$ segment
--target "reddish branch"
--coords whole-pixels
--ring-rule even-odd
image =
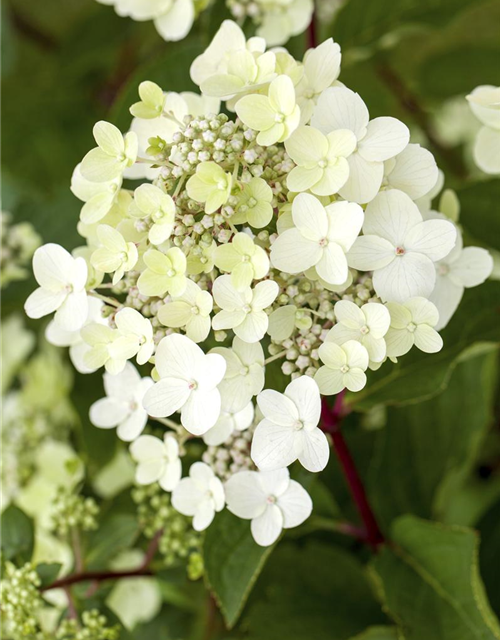
[[[147,550],[143,561],[140,566],[134,569],[119,571],[98,571],[78,572],[58,580],[42,588],[41,591],[46,591],[58,588],[66,588],[74,584],[82,582],[91,581],[99,583],[103,581],[146,576],[154,574],[149,567],[158,549],[163,530],[159,530],[152,539]]]
[[[353,500],[363,522],[366,535],[366,541],[374,550],[385,541],[369,503],[365,489],[340,428],[341,422],[345,411],[344,400],[345,390],[338,394],[333,407],[328,406],[324,399],[322,405],[322,422],[321,427],[324,432],[330,434],[333,442],[333,448],[336,454]]]

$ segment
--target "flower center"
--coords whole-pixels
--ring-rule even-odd
[[[326,238],[322,238],[321,240],[320,238],[319,245],[320,247],[324,247],[328,245],[328,239]]]
[[[226,189],[227,187],[227,181],[222,179],[217,181],[217,189],[222,191]]]
[[[296,420],[293,426],[295,431],[299,431],[303,429],[304,427],[304,422],[299,419],[297,420]]]
[[[371,331],[367,325],[363,325],[360,330],[361,334],[366,335]]]
[[[239,374],[242,376],[246,376],[249,372],[249,368],[246,366],[244,366],[240,369]]]
[[[267,503],[271,505],[275,504],[277,501],[277,500],[276,496],[272,495],[269,495],[267,498]]]
[[[126,261],[128,257],[127,252],[123,251],[122,251],[119,255],[121,261],[124,262]]]
[[[328,165],[328,161],[325,159],[323,159],[318,162],[318,166],[323,169],[327,167]]]
[[[164,216],[164,214],[162,211],[158,211],[154,213],[152,217],[153,217],[153,220],[157,221],[161,220]]]
[[[275,122],[278,123],[283,123],[285,120],[285,115],[281,113],[277,113],[275,116]]]
[[[416,329],[417,327],[415,323],[411,322],[407,325],[407,330],[411,333],[413,333]]]
[[[242,261],[245,262],[249,262],[251,258],[251,256],[247,254],[244,254],[242,257]]]
[[[168,270],[166,275],[170,278],[174,277],[176,274],[175,270],[172,268]]]
[[[188,385],[188,389],[191,391],[196,390],[198,386],[197,382],[195,380],[191,380]]]
[[[252,310],[251,306],[248,304],[247,304],[243,306],[242,310],[247,314],[251,312]]]
[[[340,370],[341,372],[341,373],[345,374],[349,372],[350,368],[347,364],[345,365],[343,365]]]
[[[191,313],[194,315],[198,315],[199,313],[199,308],[195,305],[191,307]]]
[[[248,201],[248,206],[251,208],[255,207],[257,203],[257,201],[254,197],[250,197]]]
[[[397,247],[396,250],[396,255],[398,256],[402,256],[404,255],[406,251],[404,247]]]
[[[449,273],[450,269],[448,265],[444,264],[441,264],[437,266],[437,269],[438,275],[445,276]]]

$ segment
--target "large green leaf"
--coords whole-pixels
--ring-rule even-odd
[[[403,636],[401,635],[396,627],[388,626],[379,626],[375,627],[371,627],[362,632],[349,640],[404,640]]]
[[[251,600],[242,618],[241,628],[247,630],[247,640],[275,640],[280,637],[289,640],[347,640],[371,626],[383,624],[387,622],[367,582],[363,567],[350,553],[340,548],[315,542],[301,548],[289,543],[281,544],[269,561],[252,594]]]
[[[111,513],[104,518],[99,528],[89,536],[88,546],[89,550],[86,556],[86,569],[101,569],[108,566],[109,562],[121,552],[131,547],[139,535],[139,527],[136,515],[131,513]]]
[[[237,620],[253,586],[274,546],[261,547],[255,543],[251,535],[249,522],[238,518],[225,510],[217,516],[205,535],[203,552],[206,580],[218,603],[229,629],[233,626]]]
[[[487,246],[500,250],[500,217],[498,213],[498,204],[500,200],[500,180],[496,179],[470,185],[459,190],[457,194],[461,205],[460,221],[467,233]]]
[[[456,526],[447,526],[422,520],[413,516],[404,516],[396,520],[392,528],[392,545],[384,548],[372,564],[373,575],[385,607],[400,627],[405,640],[493,640],[500,638],[500,628],[487,600],[478,569],[478,536],[473,530]]]
[[[378,371],[369,373],[367,384],[363,390],[349,396],[349,402],[359,409],[366,409],[378,404],[401,405],[418,402],[433,397],[441,392],[447,387],[451,374],[461,355],[474,344],[487,342],[500,343],[500,282],[488,282],[479,287],[466,291],[460,307],[448,326],[442,333],[444,347],[440,352],[432,355],[420,352],[415,347],[395,365],[387,361]]]
[[[20,566],[31,559],[34,545],[34,527],[33,520],[20,509],[14,505],[11,505],[5,509],[1,515],[1,527],[2,531],[1,540],[1,546],[2,556],[4,560],[11,560]]]
[[[482,542],[481,546],[480,561],[481,572],[488,592],[490,596],[492,606],[497,614],[500,615],[500,575],[498,569],[500,565],[500,548],[499,544],[500,536],[500,501],[498,501],[483,517],[478,524]]]
[[[371,501],[381,521],[387,525],[397,516],[410,512],[423,517],[441,517],[447,505],[470,471],[477,457],[479,446],[492,422],[497,365],[497,354],[493,353],[460,363],[454,371],[446,392],[430,400],[411,406],[389,409],[387,425],[377,432],[374,453],[368,477]]]

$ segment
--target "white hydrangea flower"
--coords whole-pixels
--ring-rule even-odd
[[[254,288],[246,287],[240,292],[233,286],[231,276],[226,275],[217,277],[214,283],[212,291],[215,302],[222,309],[213,318],[212,325],[215,330],[233,329],[236,336],[249,343],[258,342],[263,338],[268,328],[269,319],[264,310],[274,302],[279,292],[279,288],[276,282],[269,280],[259,282]]]
[[[342,284],[348,279],[348,267],[346,254],[351,248],[361,229],[364,217],[361,207],[357,204],[345,202],[335,202],[324,207],[318,199],[310,194],[301,193],[294,200],[292,206],[292,216],[295,227],[280,234],[271,246],[271,260],[274,267],[288,273],[300,273],[314,266],[320,278],[331,284]]]
[[[141,218],[149,216],[152,219],[153,223],[148,232],[148,238],[151,243],[155,245],[159,245],[166,241],[170,236],[174,228],[175,212],[175,204],[172,198],[158,187],[145,183],[138,187],[134,193],[134,202],[130,211],[131,215]]]
[[[196,166],[196,173],[187,181],[186,188],[189,197],[198,202],[205,203],[205,212],[209,214],[213,213],[226,203],[231,193],[232,183],[232,177],[230,173],[225,173],[223,169],[214,162],[202,162]]]
[[[349,176],[349,165],[347,159],[355,150],[357,141],[353,132],[347,129],[334,131],[326,135],[311,126],[302,126],[295,130],[285,143],[285,149],[297,166],[292,169],[287,178],[287,185],[290,190],[295,192],[308,191],[319,196],[327,196],[337,193],[346,182]]]
[[[223,357],[214,353],[205,355],[199,346],[185,336],[178,334],[172,334],[162,339],[156,349],[155,364],[160,379],[146,394],[143,404],[149,415],[156,417],[167,417],[180,410],[181,415],[181,423],[192,435],[201,435],[214,426],[220,415],[221,397],[217,386],[223,378],[226,368],[226,363]]]
[[[325,468],[329,458],[329,445],[326,436],[317,426],[320,420],[321,406],[320,394],[317,384],[309,376],[302,376],[293,380],[286,388],[284,394],[267,388],[257,396],[258,405],[265,418],[257,425],[252,442],[251,453],[252,459],[261,470],[271,471],[286,467],[297,459],[308,471],[317,472]]]
[[[136,469],[135,480],[139,485],[147,485],[158,482],[161,488],[169,492],[175,490],[180,481],[182,473],[182,467],[179,455],[179,446],[175,437],[170,433],[166,433],[162,439],[149,435],[143,435],[137,438],[130,446],[130,452],[133,459],[138,465]]]
[[[443,258],[450,252],[456,242],[456,231],[453,223],[443,220],[423,220],[418,208],[406,194],[398,190],[388,190],[380,193],[366,208],[363,229],[364,235],[357,239],[348,254],[349,266],[365,271],[373,271],[373,285],[378,296],[385,301],[403,302],[414,296],[429,296],[434,288],[436,278],[434,262]]]
[[[116,313],[115,318],[115,322],[119,335],[114,342],[112,349],[117,351],[121,349],[127,352],[133,352],[139,365],[142,365],[148,362],[154,352],[155,346],[151,321],[143,316],[140,312],[134,309],[126,307]]]
[[[369,363],[369,357],[367,349],[359,342],[355,340],[350,340],[341,345],[339,345],[332,341],[326,341],[319,347],[319,356],[324,365],[319,368],[314,378],[322,395],[335,395],[346,388],[350,391],[355,392],[360,391],[366,384],[366,377],[365,372]]]
[[[196,462],[190,468],[189,477],[183,478],[175,488],[172,494],[172,504],[177,511],[186,516],[193,516],[193,528],[198,531],[206,529],[212,522],[216,512],[221,512],[225,504],[225,495],[222,483],[215,475],[212,469],[206,463]]]
[[[185,275],[187,267],[187,263],[186,256],[180,248],[176,247],[171,247],[165,254],[157,250],[151,249],[144,254],[143,259],[147,267],[141,274],[137,282],[138,289],[142,295],[163,297],[167,292],[174,296],[179,296],[183,294],[187,285],[187,279]]]
[[[81,172],[81,163],[75,167],[71,180],[71,190],[75,196],[85,203],[80,212],[80,219],[85,224],[94,224],[106,216],[114,205],[119,194],[122,182],[122,176],[120,175],[112,180],[105,182],[92,182],[84,178]]]
[[[338,192],[344,199],[362,204],[369,202],[377,195],[382,183],[384,172],[384,162],[400,153],[409,143],[409,130],[403,123],[393,117],[379,117],[370,121],[368,109],[359,95],[345,87],[332,87],[325,90],[320,96],[311,121],[312,125],[326,134],[339,129],[349,129],[355,134],[357,141],[356,151],[349,156],[349,179]]]
[[[203,290],[193,281],[188,279],[186,282],[186,288],[183,294],[177,297],[172,296],[172,301],[168,302],[159,309],[157,316],[161,323],[168,327],[176,328],[185,327],[187,337],[197,343],[204,341],[207,337],[210,331],[211,325],[210,315],[213,307],[213,299],[209,292]]]
[[[355,303],[346,300],[341,300],[335,303],[334,311],[337,322],[327,334],[326,342],[331,341],[341,345],[350,340],[355,340],[359,342],[365,347],[372,362],[382,362],[386,356],[386,348],[384,337],[390,327],[390,315],[386,307],[379,303],[368,303],[359,308]]]
[[[383,185],[392,188],[405,192],[414,201],[424,197],[434,189],[439,179],[439,171],[432,153],[418,144],[409,144],[406,148],[396,156],[386,161],[384,165],[384,176]],[[435,195],[440,192],[439,188]]]
[[[218,268],[231,274],[231,282],[238,291],[242,291],[251,285],[254,279],[259,280],[265,277],[269,270],[269,259],[265,250],[255,244],[249,234],[242,232],[235,234],[231,242],[217,247],[215,254],[215,264]]]
[[[112,329],[108,324],[104,324],[92,322],[81,329],[81,337],[88,346],[83,356],[84,364],[89,370],[95,371],[104,365],[107,372],[113,375],[120,373],[125,368],[126,360],[136,355],[133,349],[128,353],[122,353],[123,350],[113,351],[113,344],[120,335],[116,329]]]
[[[226,372],[218,387],[222,397],[222,402],[225,410],[232,413],[238,412],[244,409],[250,402],[264,387],[265,377],[264,352],[260,342],[249,344],[236,336],[233,340],[231,348],[221,347],[214,348],[210,352],[221,355],[226,363]]]
[[[52,319],[46,327],[45,336],[48,342],[56,346],[63,347],[69,347],[69,352],[70,358],[77,371],[83,374],[89,374],[97,369],[91,369],[86,365],[84,357],[90,346],[82,339],[80,329],[73,331],[65,331]],[[83,326],[93,323],[99,323],[103,325],[107,325],[107,319],[103,318],[102,311],[104,304],[101,300],[88,296],[88,314]]]
[[[245,125],[259,132],[256,139],[258,144],[265,146],[269,146],[287,139],[300,123],[300,109],[296,103],[294,86],[292,80],[287,75],[280,75],[270,83],[267,96],[254,94],[242,97],[237,103],[235,108],[238,116]]]
[[[255,542],[261,546],[269,546],[277,540],[282,530],[292,528],[301,525],[310,515],[313,507],[311,498],[305,489],[297,482],[290,479],[288,468],[271,471],[241,471],[233,475],[225,484],[227,506],[230,511],[240,518],[251,520],[251,531]]]
[[[103,378],[106,397],[94,402],[90,408],[89,419],[94,426],[105,429],[117,427],[117,434],[120,439],[127,442],[135,440],[143,431],[148,419],[147,413],[141,403],[147,390],[154,384],[150,377],[142,378],[131,363],[126,363],[124,370],[116,375],[104,374]]]
[[[202,54],[195,59],[191,66],[190,71],[191,78],[195,84],[201,87],[211,78],[218,75],[223,75],[227,73],[229,62],[239,53],[247,50],[255,56],[264,53],[267,44],[263,38],[250,38],[247,42],[244,34],[240,27],[233,21],[225,19],[209,45]]]
[[[236,431],[244,431],[252,424],[254,416],[254,407],[251,401],[244,408],[238,411],[234,412],[226,410],[223,403],[221,413],[215,425],[202,436],[205,444],[212,446],[218,446],[226,442],[231,435]]]
[[[251,226],[258,229],[266,227],[272,219],[273,213],[272,201],[273,197],[273,193],[271,188],[263,178],[252,178],[249,182],[244,185],[244,189],[239,199],[240,203],[236,212],[232,217],[232,223],[237,224],[247,223]]]
[[[318,98],[324,90],[332,85],[337,79],[340,73],[341,55],[340,46],[330,38],[318,46],[310,49],[305,53],[303,64],[303,76],[296,89],[297,95],[297,102],[301,111],[301,125],[309,122],[313,113]]]
[[[414,344],[422,351],[429,353],[434,353],[442,349],[443,343],[442,338],[433,327],[437,325],[439,318],[438,311],[433,303],[422,297],[415,297],[401,304],[395,303],[386,303],[391,317],[391,326],[385,338],[387,346],[387,354],[390,358],[405,355]]]
[[[437,331],[444,328],[452,317],[461,301],[465,288],[471,288],[481,284],[491,275],[493,268],[493,260],[490,254],[486,249],[477,247],[463,247],[462,234],[457,227],[457,237],[455,246],[446,257],[435,263],[436,271],[436,283],[429,299],[436,306],[439,313],[439,319],[435,327]]]
[[[500,175],[500,87],[496,87],[491,85],[482,85],[475,88],[470,95],[467,96],[471,109],[474,114],[483,125],[476,137],[474,149],[474,159],[478,167],[486,173],[493,175]]]
[[[128,132],[124,137],[117,127],[105,121],[100,121],[93,127],[93,135],[98,146],[87,153],[81,162],[80,169],[81,175],[86,179],[92,182],[108,182],[121,176],[126,168],[132,166],[136,160],[138,149],[138,140],[135,132]]]
[[[293,36],[303,33],[311,22],[314,8],[313,0],[279,0],[279,2],[268,2],[265,0],[261,4],[263,14],[262,20],[257,29],[257,35],[265,39],[269,46],[283,45]]]
[[[74,258],[60,245],[49,243],[37,248],[33,256],[33,270],[36,281],[40,285],[27,299],[24,306],[26,314],[31,318],[38,319],[55,311],[54,320],[61,329],[68,331],[75,331],[80,329],[85,322],[88,315],[88,300],[85,288],[88,274],[87,264],[82,257]]]
[[[107,224],[102,224],[97,227],[97,237],[101,246],[94,251],[91,256],[91,263],[94,268],[104,273],[114,273],[112,281],[113,285],[118,283],[126,272],[130,270],[136,265],[138,258],[138,251],[136,245],[132,242],[127,242],[119,231]]]

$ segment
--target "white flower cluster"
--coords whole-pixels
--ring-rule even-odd
[[[481,123],[483,125],[477,134],[474,147],[474,159],[478,167],[487,174],[500,175],[500,87],[496,87],[491,85],[482,85],[475,88],[467,98],[472,112]]]
[[[57,245],[44,245],[34,255],[34,273],[40,286],[25,303],[31,318],[57,312],[46,333],[55,344],[68,345],[77,368],[84,373],[104,367],[105,398],[91,406],[90,419],[98,428],[117,428],[117,436],[128,443],[137,467],[136,482],[143,485],[155,483],[172,494],[172,507],[193,519],[194,529],[204,530],[223,507],[250,521],[254,539],[261,545],[273,544],[284,528],[297,526],[309,516],[313,505],[307,492],[289,476],[287,467],[296,460],[311,473],[323,470],[329,459],[329,442],[319,426],[322,395],[361,391],[367,382],[366,372],[407,353],[414,346],[429,354],[440,350],[443,342],[437,330],[447,324],[466,287],[478,285],[488,277],[493,263],[485,249],[462,247],[460,228],[443,214],[429,209],[440,176],[431,153],[410,141],[407,126],[392,117],[371,118],[361,96],[339,83],[340,47],[329,39],[297,61],[283,50],[267,51],[263,38],[246,39],[237,24],[225,21],[207,50],[192,63],[191,74],[203,95],[165,93],[155,83],[142,82],[130,131],[125,136],[110,123],[101,122],[93,129],[97,145],[75,170],[71,189],[84,202],[79,229],[88,244],[71,255]],[[289,383],[283,393],[266,387],[268,365],[280,359]],[[210,447],[183,478],[181,459],[198,436]],[[143,433],[149,418],[167,427],[163,438]],[[129,361],[134,357],[139,366],[154,365],[143,378]],[[122,180],[146,178],[135,190],[123,187]],[[220,98],[236,118],[218,113]]]
[[[272,46],[285,44],[290,38],[305,31],[312,20],[314,7],[313,0],[226,0],[226,4],[235,20],[241,25],[248,17],[257,27],[257,35],[267,41]],[[154,21],[155,27],[162,38],[167,41],[178,41],[187,36],[197,16],[211,4],[211,0],[96,0],[102,4],[114,6],[116,13],[122,17],[129,17],[137,21]]]

